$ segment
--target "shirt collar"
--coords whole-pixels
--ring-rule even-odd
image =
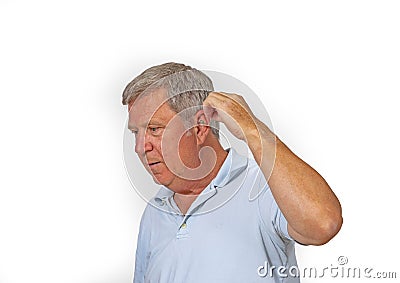
[[[243,171],[247,166],[248,159],[245,157],[238,154],[235,149],[231,148],[228,151],[228,155],[216,176],[211,183],[211,187],[223,187],[229,183],[234,177]]]

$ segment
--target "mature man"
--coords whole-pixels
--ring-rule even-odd
[[[306,245],[322,245],[336,235],[342,224],[341,207],[339,201],[323,178],[313,169],[288,149],[264,123],[257,119],[241,96],[213,91],[212,81],[203,73],[184,64],[166,63],[146,70],[127,85],[123,93],[123,104],[129,107],[129,127],[136,139],[135,150],[144,166],[161,187],[159,192],[148,204],[142,217],[136,254],[134,282],[175,282],[300,282],[289,269],[297,266],[294,250],[294,242]],[[239,155],[233,148],[224,150],[219,141],[218,122],[223,123],[235,137],[246,142],[254,157],[250,159]],[[273,269],[260,276],[260,265]]]

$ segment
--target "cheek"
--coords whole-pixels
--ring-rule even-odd
[[[162,145],[162,155],[165,163],[167,164],[168,168],[174,171],[178,170],[180,172],[182,167],[185,167],[192,163],[193,156],[194,152],[192,139],[194,137],[183,135],[180,139],[177,133],[172,133],[172,131],[170,135],[167,134],[163,136]]]
[[[191,151],[193,148],[193,139],[191,135],[188,134],[184,134],[186,135],[182,136],[179,142],[179,146],[178,147],[180,152],[184,153],[187,152]]]
[[[172,127],[168,127],[164,132],[162,136],[162,140],[161,142],[162,148],[162,152],[164,157],[178,157],[178,156],[181,152],[182,142],[186,137],[183,130],[178,127],[174,128]]]
[[[196,143],[194,139],[194,136],[189,134],[190,135],[186,135],[180,140],[179,145],[179,153],[182,159],[186,161],[193,160],[197,160],[198,156],[197,155],[197,148]]]

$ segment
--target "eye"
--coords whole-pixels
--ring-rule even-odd
[[[137,130],[133,130],[132,128],[131,133],[134,133],[132,134],[137,135],[138,131]]]
[[[148,128],[150,133],[154,135],[157,135],[161,133],[162,128],[160,127],[150,127]]]

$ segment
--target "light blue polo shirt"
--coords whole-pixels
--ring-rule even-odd
[[[297,267],[294,243],[287,231],[287,222],[276,203],[261,171],[255,161],[238,154],[234,149],[230,149],[227,157],[214,180],[203,191],[192,204],[186,215],[182,215],[173,199],[173,192],[166,187],[162,187],[156,196],[147,205],[141,220],[136,256],[134,283],[217,283],[280,282],[300,282],[294,271]]]

